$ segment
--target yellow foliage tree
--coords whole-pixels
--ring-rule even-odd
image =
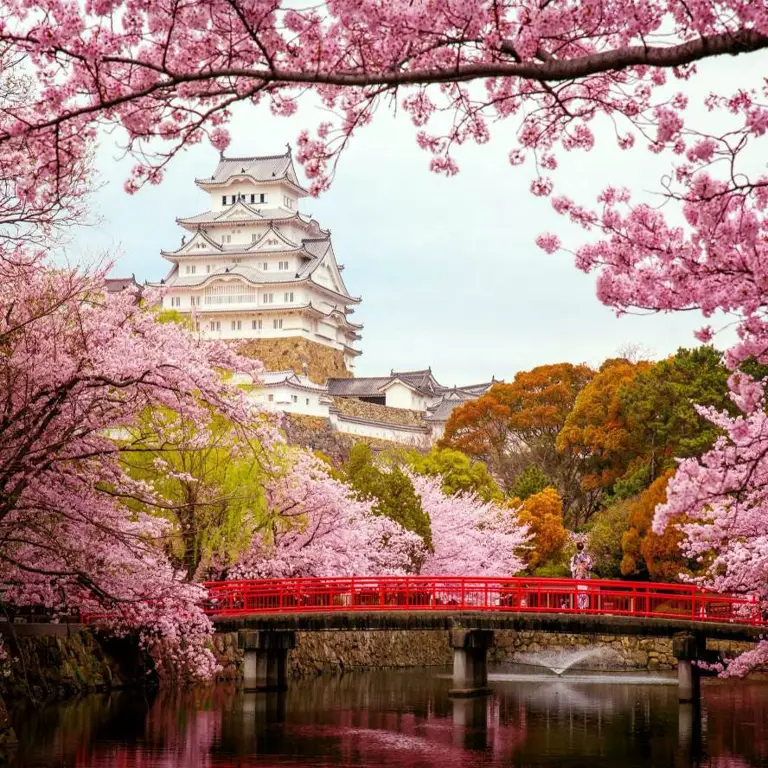
[[[533,536],[533,547],[529,552],[528,565],[531,570],[552,559],[561,552],[567,540],[567,533],[563,521],[563,506],[561,497],[554,488],[548,487],[542,491],[532,495],[522,502],[518,499],[512,500],[509,504],[520,508],[518,515],[519,522],[528,526]]]

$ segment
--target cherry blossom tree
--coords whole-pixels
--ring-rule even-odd
[[[418,572],[424,575],[471,576],[510,576],[524,569],[525,563],[521,555],[530,538],[525,526],[519,524],[515,513],[492,502],[485,502],[472,493],[446,494],[441,487],[441,478],[412,474],[411,479],[431,522],[433,549],[427,554]]]
[[[688,521],[680,526],[686,535],[682,545],[685,554],[700,561],[706,568],[706,574],[699,581],[720,591],[759,597],[762,616],[768,616],[768,446],[768,415],[765,409],[765,384],[737,372],[731,378],[732,397],[743,413],[735,417],[712,408],[701,408],[700,412],[724,433],[710,450],[699,458],[689,458],[682,461],[667,488],[667,503],[657,508],[653,526],[655,532],[660,533],[680,515]],[[758,664],[768,663],[768,640],[763,640],[752,650],[736,658],[727,668],[727,674],[742,675]]]
[[[178,665],[179,671],[208,676],[214,661],[203,645],[212,629],[200,606],[204,591],[188,582],[172,568],[163,548],[169,534],[167,523],[149,514],[129,511],[126,501],[140,499],[149,504],[160,502],[151,485],[129,478],[119,461],[125,431],[149,408],[164,408],[192,421],[215,410],[224,414],[246,434],[258,420],[239,389],[224,382],[217,369],[241,370],[256,375],[260,364],[240,358],[223,344],[203,344],[174,323],[159,324],[152,306],[156,299],[148,292],[142,300],[130,289],[114,295],[105,292],[103,274],[88,276],[35,263],[14,265],[16,280],[0,283],[0,382],[0,578],[6,603],[44,605],[56,610],[101,614],[114,632],[136,631],[156,657]]]
[[[287,447],[276,461],[272,478],[266,485],[268,523],[256,535],[248,552],[229,572],[231,577],[244,578],[405,574],[425,557],[425,546],[420,536],[406,530],[386,516],[374,514],[371,501],[360,501],[349,486],[331,477],[323,463],[307,451]]]

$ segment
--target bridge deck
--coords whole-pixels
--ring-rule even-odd
[[[532,631],[573,634],[667,636],[683,632],[693,632],[714,639],[755,642],[767,634],[765,628],[746,625],[667,618],[648,618],[587,614],[534,613],[473,611],[387,611],[321,612],[281,614],[241,614],[237,616],[211,616],[217,631],[230,633],[241,629],[262,630],[326,631],[428,630],[477,629]]]

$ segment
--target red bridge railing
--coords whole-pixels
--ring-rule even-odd
[[[567,613],[673,618],[697,621],[724,622],[757,625],[768,625],[756,597],[729,595],[705,591],[691,585],[627,582],[623,581],[532,578],[436,577],[409,577],[357,577],[238,580],[206,583],[209,599],[205,606],[206,613],[218,616],[285,613],[375,611],[496,611],[542,613]]]

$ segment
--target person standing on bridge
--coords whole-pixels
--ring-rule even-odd
[[[583,542],[579,541],[576,545],[577,551],[570,560],[570,567],[572,578],[580,580],[586,580],[591,579],[593,565],[593,561],[590,555],[585,551]],[[578,595],[578,609],[586,609],[589,607],[589,598],[586,592],[588,588],[586,585],[578,585],[577,590],[586,593]]]

